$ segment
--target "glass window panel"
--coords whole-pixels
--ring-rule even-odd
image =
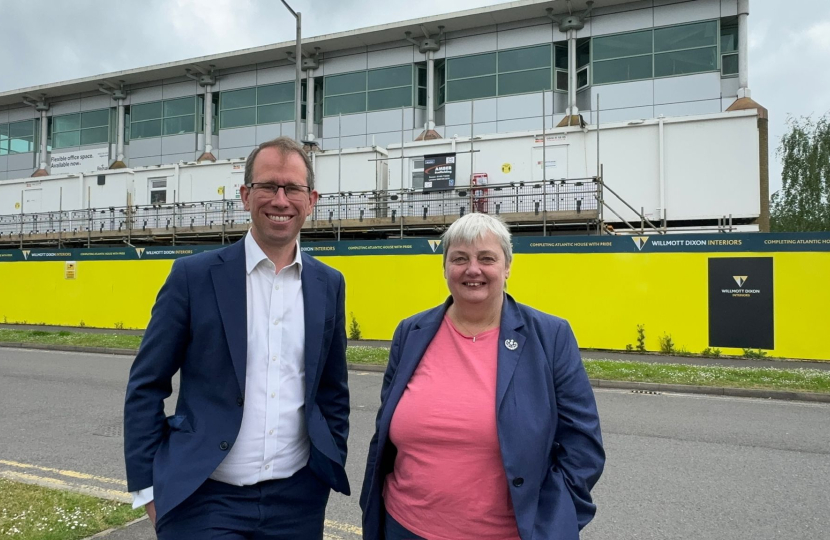
[[[448,101],[456,101],[490,97],[496,96],[496,76],[490,76],[486,77],[481,77],[448,82]]]
[[[341,113],[346,114],[358,112],[364,112],[366,109],[366,93],[352,94],[325,98],[325,116],[337,115]]]
[[[294,105],[293,101],[290,103],[285,103],[266,105],[257,107],[257,123],[260,124],[275,123],[285,121],[293,121],[294,117]]]
[[[158,204],[166,204],[166,190],[151,190],[150,194],[151,196],[150,203],[151,205]]]
[[[131,131],[130,135],[131,139],[157,137],[161,136],[161,120],[152,120],[150,121],[135,122],[131,123]]]
[[[444,63],[436,63],[435,72],[436,83],[439,87],[445,85],[446,79],[446,72],[444,68]]]
[[[660,52],[708,46],[713,46],[717,44],[717,21],[704,22],[679,26],[654,29],[654,52]]]
[[[593,84],[599,84],[651,78],[652,76],[652,55],[643,56],[596,62],[593,64]]]
[[[191,115],[195,114],[195,96],[189,97],[166,101],[164,103],[164,117],[166,118],[185,115]]]
[[[427,87],[427,72],[426,68],[422,66],[418,66],[417,70],[417,74],[418,80],[417,79],[418,86],[423,87]]]
[[[418,100],[417,105],[420,106],[426,106],[427,102],[427,92],[426,88],[418,88]]]
[[[546,90],[551,89],[551,75],[549,67],[543,69],[504,74],[499,75],[498,84],[498,92],[500,96]]]
[[[87,145],[103,143],[107,143],[109,139],[109,128],[105,126],[102,127],[86,129],[81,131],[81,138],[80,142],[82,146]]]
[[[264,105],[277,103],[294,102],[295,82],[289,82],[281,84],[257,87],[257,104]]]
[[[654,58],[654,73],[656,77],[694,73],[717,70],[716,47],[696,49],[666,53],[656,54]]]
[[[325,78],[324,87],[325,95],[330,96],[358,92],[362,92],[366,90],[366,72],[358,72],[326,77]]]
[[[496,73],[496,53],[490,53],[479,55],[459,58],[455,58],[448,60],[448,79],[454,79],[487,75]]]
[[[498,52],[498,57],[499,73],[514,71],[548,67],[551,65],[550,48],[549,44],[528,48],[503,51]]]
[[[9,125],[7,124],[0,124],[0,139],[4,138],[3,137],[7,138],[9,134]]]
[[[229,110],[222,111],[220,117],[220,127],[223,129],[244,126],[256,125],[256,108],[252,107],[239,109]]]
[[[585,68],[577,72],[577,89],[580,89],[588,85],[588,70],[589,69]]]
[[[398,88],[373,91],[368,92],[368,111],[398,108],[404,106],[408,107],[412,105],[412,90],[410,86]]]
[[[152,102],[154,103],[149,103],[134,105],[130,106],[130,113],[133,121],[139,121],[155,119],[160,119],[162,116],[162,102]]]
[[[29,153],[34,151],[34,146],[32,138],[12,138],[9,142],[9,153]]]
[[[590,42],[591,41],[587,40],[581,44],[577,46],[576,52],[577,60],[577,68],[584,67],[590,63]]]
[[[246,107],[251,107],[256,105],[257,95],[256,97],[257,89],[255,88],[245,88],[245,89],[230,91],[225,91],[220,93],[220,109],[222,110]]]
[[[101,110],[91,111],[82,113],[81,118],[81,128],[87,128],[107,126],[109,123],[110,109],[103,109]]]
[[[556,70],[556,90],[563,91],[567,92],[569,84],[568,79],[568,71]]]
[[[78,146],[80,145],[80,131],[68,131],[70,132],[53,133],[53,148],[57,149]]]
[[[26,121],[11,123],[9,125],[9,134],[10,138],[30,137],[34,137],[34,122],[31,120],[26,120]]]
[[[738,52],[738,27],[734,25],[721,26],[721,53],[732,52]]]
[[[446,88],[445,86],[441,86],[438,90],[438,105],[445,103],[446,95]]]
[[[722,75],[734,75],[738,74],[739,70],[739,58],[738,54],[730,54],[722,56]]]
[[[644,54],[648,54],[652,52],[652,30],[594,38],[593,43],[594,50],[593,53],[594,61],[599,60]]]
[[[404,86],[412,84],[412,69],[411,65],[406,65],[374,70],[368,72],[368,90],[374,90],[381,89]]]
[[[53,133],[63,132],[77,130],[81,128],[80,115],[78,114],[72,114],[63,116],[53,117]]]
[[[164,119],[163,130],[163,135],[172,135],[188,133],[193,133],[195,130],[195,114],[190,114],[192,115],[173,117]]]
[[[418,190],[423,189],[424,177],[424,172],[412,172],[412,188]]]
[[[567,45],[555,45],[555,67],[561,69],[567,70],[569,62],[568,55],[568,49]]]

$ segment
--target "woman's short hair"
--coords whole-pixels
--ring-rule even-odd
[[[447,254],[453,244],[471,244],[488,233],[492,233],[498,240],[502,247],[507,267],[512,263],[512,248],[510,231],[501,219],[484,213],[469,213],[452,223],[442,236],[443,242],[443,262],[446,267]]]

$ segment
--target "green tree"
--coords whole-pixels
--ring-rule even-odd
[[[786,120],[789,128],[776,151],[783,164],[782,181],[782,189],[774,194],[771,199],[771,232],[795,232],[830,231],[830,112],[814,121],[809,117],[796,119],[791,117]]]

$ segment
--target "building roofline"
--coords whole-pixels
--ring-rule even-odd
[[[369,46],[404,40],[404,31],[411,31],[415,36],[420,35],[420,27],[424,26],[431,32],[437,33],[439,24],[445,26],[445,32],[452,33],[479,27],[503,24],[529,19],[545,17],[545,9],[552,6],[556,13],[567,11],[567,7],[563,0],[521,0],[500,4],[397,22],[311,37],[303,39],[303,46],[319,46],[322,53]],[[112,83],[122,81],[129,85],[182,77],[186,68],[196,65],[206,68],[212,65],[219,71],[268,62],[287,61],[286,53],[294,49],[294,40],[228,52],[192,58],[23,88],[0,93],[0,107],[21,104],[24,96],[36,97],[44,93],[47,99],[98,91],[98,84],[106,81]],[[635,0],[595,0],[593,9],[632,2]],[[586,0],[571,0],[573,12],[585,9]]]

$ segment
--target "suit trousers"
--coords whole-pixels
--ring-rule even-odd
[[[413,533],[407,529],[396,520],[387,512],[385,518],[385,526],[384,530],[385,536],[385,540],[427,540]]]
[[[248,486],[234,486],[209,479],[182,503],[163,516],[156,524],[158,540],[319,540],[323,538],[325,510],[331,488],[324,483],[306,466],[289,478],[267,481]]]

